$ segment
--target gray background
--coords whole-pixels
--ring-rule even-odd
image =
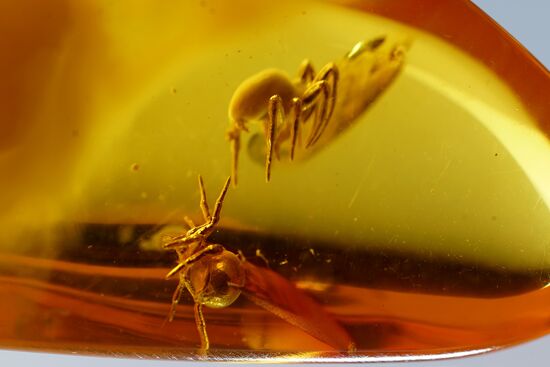
[[[550,13],[550,0],[471,0],[494,18],[522,43],[545,65],[550,69],[550,24],[548,20]],[[492,366],[517,366],[523,364],[530,366],[550,366],[550,336],[528,343],[500,351],[478,356],[460,359],[429,362],[405,363],[406,367],[428,366],[433,367]],[[119,367],[134,366],[138,367],[167,366],[196,366],[205,364],[170,361],[150,361],[70,356],[35,353],[4,351],[0,351],[0,366],[39,366],[59,366],[100,367]],[[369,366],[387,366],[390,364],[380,364],[376,363]]]

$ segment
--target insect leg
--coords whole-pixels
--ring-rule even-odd
[[[299,123],[305,115],[302,110],[302,102],[300,98],[294,97],[290,102],[290,106],[289,119],[285,115],[283,124],[277,129],[273,150],[277,159],[280,160],[280,146],[290,139],[290,160],[293,160],[294,156],[295,147],[297,143]]]
[[[302,100],[303,102],[303,108],[306,109],[313,107],[321,109],[316,111],[313,125],[312,126],[310,134],[307,141],[306,148],[312,145],[318,138],[323,131],[325,123],[324,118],[326,115],[328,101],[330,94],[328,83],[323,80],[321,80],[310,86],[306,91]]]
[[[174,248],[183,247],[189,244],[192,241],[188,241],[186,235],[181,235],[183,236],[179,236],[168,239],[166,241],[163,245],[164,250],[165,249],[169,249]]]
[[[338,69],[334,63],[329,63],[323,67],[323,68],[317,75],[315,81],[317,82],[313,86],[320,82],[325,82],[327,87],[323,92],[324,96],[321,107],[321,112],[317,112],[318,114],[316,117],[314,127],[307,143],[306,148],[316,143],[326,128],[332,116],[334,109],[336,100],[337,88],[339,76]]]
[[[260,249],[256,249],[255,256],[261,259],[265,264],[267,268],[270,268],[269,260],[263,254]]]
[[[218,244],[211,244],[193,254],[185,259],[180,261],[165,277],[167,280],[186,266],[194,262],[198,261],[201,257],[210,253],[214,253],[223,251],[224,247]]]
[[[192,228],[188,233],[172,238],[167,242],[163,244],[163,248],[166,249],[182,248],[194,242],[200,241],[204,239],[205,235],[204,234],[205,230],[201,231],[195,229],[203,229],[204,225]],[[189,232],[193,232],[190,235]]]
[[[301,82],[306,84],[306,85],[311,82],[315,79],[315,72],[312,64],[309,59],[305,59],[301,64],[298,72],[298,76]]]
[[[168,279],[178,272],[184,267],[187,265],[183,260],[182,262],[180,262],[172,269],[171,270],[165,277],[165,279]]]
[[[327,81],[332,78],[335,79],[335,83],[337,82],[338,76],[338,69],[336,65],[336,64],[331,62],[331,63],[326,64],[319,72],[315,77],[314,82],[325,80]]]
[[[237,185],[238,158],[240,150],[240,129],[233,127],[227,132],[227,138],[230,142],[232,162],[231,167],[231,174],[233,186],[236,187]]]
[[[201,340],[201,352],[205,352],[209,350],[209,339],[206,330],[206,326],[202,308],[204,306],[201,304],[196,302],[194,306],[194,312],[197,329]]]
[[[200,199],[200,205],[205,222],[209,222],[211,220],[211,216],[209,211],[204,184],[203,180],[201,175],[198,175],[198,180],[201,198]]]
[[[170,242],[163,245],[165,249],[180,247],[195,242],[203,242],[212,232],[214,227],[219,221],[223,202],[231,181],[231,176],[228,177],[216,202],[214,209],[214,214],[210,215],[210,211],[206,202],[206,192],[204,188],[204,184],[200,175],[199,176],[199,185],[201,193],[201,208],[204,216],[208,215],[209,219],[208,222],[192,228],[184,235],[175,238]],[[176,268],[174,268],[169,274],[173,274]]]
[[[216,201],[213,214],[212,215],[210,221],[210,227],[211,227],[217,224],[220,218],[220,215],[224,199],[229,187],[229,185],[231,181],[231,177],[228,177]]]
[[[165,245],[164,248],[168,248],[175,247],[183,243],[190,243],[205,240],[212,232],[215,225],[219,222],[220,214],[225,196],[228,190],[231,180],[231,176],[227,178],[225,183],[215,204],[214,211],[212,215],[209,214],[209,210],[206,201],[206,196],[203,183],[201,178],[199,178],[199,182],[201,193],[201,207],[204,216],[207,211],[209,216],[209,221],[202,225],[193,228],[186,234],[184,238],[180,239],[176,242]],[[202,206],[203,199],[206,206]]]
[[[292,161],[294,158],[295,149],[298,133],[299,124],[301,119],[302,105],[302,101],[298,98],[293,98],[291,105],[291,112],[293,117],[291,121],[291,137],[290,160]]]
[[[275,140],[277,129],[283,125],[285,119],[284,116],[284,109],[280,95],[275,95],[270,98],[268,106],[268,121],[267,138],[266,142],[267,146],[265,168],[265,172],[266,182],[269,182],[271,174],[271,168],[273,151],[275,144]]]
[[[334,63],[330,63],[326,65],[321,70],[317,75],[315,79],[323,80],[327,82],[329,87],[330,93],[328,100],[328,105],[329,105],[326,116],[323,117],[324,123],[323,131],[329,122],[334,110],[335,105],[337,96],[337,89],[339,77],[339,71],[337,67]],[[318,136],[316,140],[321,136],[322,132]],[[313,144],[317,141],[315,141],[311,144]]]
[[[169,314],[168,315],[168,322],[172,322],[175,315],[176,310],[176,306],[178,305],[181,298],[183,289],[185,288],[185,284],[180,279],[180,281],[172,296],[172,302]]]
[[[188,228],[192,228],[196,227],[196,226],[190,217],[186,216],[184,218],[185,223],[190,227]]]

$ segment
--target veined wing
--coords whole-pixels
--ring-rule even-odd
[[[243,266],[246,273],[246,279],[243,294],[255,303],[319,340],[340,351],[353,351],[355,346],[353,341],[347,332],[325,309],[306,294],[298,289],[286,279],[270,269],[258,267],[248,262],[243,262]]]

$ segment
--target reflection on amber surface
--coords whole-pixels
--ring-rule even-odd
[[[173,323],[165,322],[177,281],[163,279],[176,262],[175,255],[158,247],[160,233],[182,231],[185,215],[200,223],[196,174],[205,176],[209,192],[215,192],[230,172],[230,151],[226,138],[228,102],[237,86],[250,75],[274,66],[294,76],[303,58],[310,58],[316,68],[342,57],[357,41],[385,34],[410,41],[402,72],[358,120],[301,162],[274,161],[272,182],[266,185],[249,138],[262,129],[261,123],[253,124],[243,143],[238,187],[229,190],[218,231],[208,240],[240,252],[262,272],[279,274],[333,317],[353,339],[358,351],[337,350],[242,296],[231,307],[205,310],[211,356],[227,359],[298,358],[361,358],[394,355],[402,357],[482,350],[518,343],[548,333],[550,260],[549,147],[548,141],[550,74],[526,50],[468,1],[391,1],[281,2],[259,6],[255,1],[172,3],[135,2],[132,7],[108,1],[29,1],[0,3],[0,64],[0,176],[0,347],[66,352],[194,358],[200,343],[193,316],[193,299],[185,293]],[[278,302],[293,310],[293,298]]]

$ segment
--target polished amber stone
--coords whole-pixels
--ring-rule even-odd
[[[276,1],[132,2],[57,0],[0,3],[0,190],[0,344],[2,348],[64,352],[239,360],[332,358],[342,360],[475,353],[536,338],[549,332],[550,231],[549,186],[550,72],[468,0]],[[250,121],[250,133],[242,132],[238,186],[228,190],[219,222],[207,241],[242,256],[246,276],[241,297],[228,307],[204,308],[205,327],[211,342],[208,350],[201,349],[194,313],[194,299],[185,291],[171,323],[167,318],[178,279],[165,281],[165,275],[182,259],[161,247],[164,234],[185,233],[185,216],[202,224],[196,176],[203,175],[211,204],[231,169],[231,151],[225,135],[231,124],[226,113],[234,91],[249,77],[272,67],[294,76],[305,58],[311,60],[316,72],[329,62],[361,77],[363,69],[345,69],[342,60],[358,41],[375,40],[382,36],[405,46],[403,64],[391,83],[368,86],[381,89],[363,111],[339,126],[291,163],[286,155],[274,160],[270,183],[264,182],[264,121]],[[366,102],[348,78],[336,95],[337,116],[346,116],[344,108]]]

